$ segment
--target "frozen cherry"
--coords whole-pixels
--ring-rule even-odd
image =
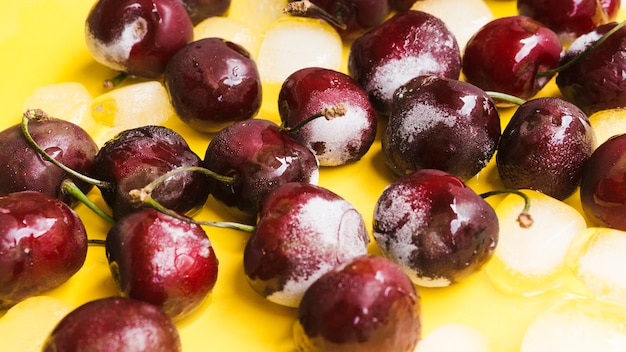
[[[192,151],[187,143],[181,135],[169,128],[160,126],[144,126],[123,131],[112,139],[105,143],[96,156],[94,168],[94,177],[108,183],[112,187],[101,187],[102,196],[113,212],[113,217],[118,219],[129,213],[136,211],[138,207],[130,193],[133,189],[140,189],[161,176],[174,169],[189,166],[202,166],[202,159]],[[206,175],[192,171],[183,173],[178,173],[156,187],[152,193],[152,197],[164,206],[172,210],[183,213],[203,206],[209,195],[209,181]]]
[[[539,74],[556,68],[561,57],[562,45],[556,33],[543,24],[526,16],[520,15],[498,18],[489,22],[470,38],[465,48],[463,59],[463,71],[468,82],[473,84],[486,91],[493,91],[509,94],[524,99],[528,99],[534,96],[546,85],[553,75],[547,74]]]
[[[211,180],[210,194],[233,215],[240,220],[249,223],[256,223],[258,213],[261,204],[268,193],[282,184],[289,182],[306,182],[316,184],[319,177],[319,162],[311,150],[287,134],[274,122],[262,119],[252,119],[235,123],[221,130],[210,142],[205,153],[204,166],[217,174],[235,177],[235,182],[228,183],[217,180]]]
[[[416,76],[430,74],[454,79],[458,79],[461,71],[461,61],[459,48],[455,37],[442,20],[425,12],[411,10],[398,13],[383,23],[354,40],[351,46],[348,58],[348,70],[350,75],[367,93],[375,108],[384,114],[388,114],[390,109],[394,91],[403,84]]]
[[[0,196],[0,274],[0,311],[7,309],[24,299],[41,294],[64,283],[82,267],[87,255],[87,237],[85,227],[76,213],[66,204],[55,198],[43,193],[34,191],[23,191]]]
[[[98,0],[91,9],[86,20],[85,29],[86,46],[95,60],[113,69],[133,75],[150,78],[157,78],[161,76],[170,57],[193,39],[193,25],[187,13],[180,0]]]
[[[517,0],[517,8],[520,15],[527,16],[542,23],[554,31],[561,38],[562,42],[568,44],[581,35],[590,31],[600,25],[605,24],[608,20],[608,14],[599,0]]]
[[[231,0],[179,0],[183,5],[187,12],[193,24],[196,25],[205,19],[210,17],[217,16],[221,16],[226,13],[230,6]]]
[[[418,76],[396,90],[388,123],[382,137],[382,149],[388,165],[399,176],[421,169],[438,169],[452,174],[464,180],[471,178],[487,165],[495,152],[500,136],[500,118],[494,102],[484,91],[466,82],[433,76]]]
[[[14,125],[0,132],[0,162],[3,166],[0,170],[0,195],[4,195],[14,192],[30,190],[44,193],[51,196],[56,197],[71,205],[76,204],[76,199],[65,193],[63,189],[63,182],[70,179],[85,193],[91,189],[92,185],[80,181],[52,163],[44,159],[40,153],[28,143],[20,125]],[[98,152],[98,147],[88,133],[79,126],[67,121],[48,116],[42,110],[30,110],[25,113],[24,118],[28,119],[26,127],[28,132],[36,144],[57,161],[78,172],[89,175],[93,173],[94,161],[95,157]]]
[[[622,73],[622,69],[626,63],[626,59],[623,54],[623,43],[626,38],[626,28],[622,27],[616,29],[617,23],[611,23],[601,26],[575,40],[565,53],[562,59],[562,64],[568,66],[559,72],[556,78],[556,84],[565,98],[578,106],[588,115],[600,110],[626,106],[626,79]],[[593,45],[604,35],[613,30],[617,30],[607,37],[587,54],[581,58],[577,58],[586,50]],[[567,64],[572,60],[576,60],[571,64]]]
[[[480,196],[456,177],[439,170],[423,169],[402,177],[387,187],[378,198],[374,212],[373,237],[384,255],[400,265],[416,285],[431,287],[442,287],[456,283],[479,270],[493,256],[499,236],[499,223],[494,209]]]
[[[181,352],[182,348],[180,337],[177,328],[169,317],[156,306],[142,301],[117,297],[107,297],[87,302],[67,314],[54,328],[44,343],[41,351],[46,352],[63,351],[67,352],[90,351],[119,351]]]
[[[173,106],[180,119],[199,131],[208,132],[216,132],[232,122],[248,119],[254,116],[260,108],[262,95],[261,81],[256,64],[247,51],[239,45],[219,38],[205,38],[193,42],[183,48],[172,57],[165,70],[164,81]]]
[[[588,117],[576,106],[560,98],[549,97],[530,100],[518,107],[504,131],[499,143],[496,159],[499,175],[506,188],[536,190],[558,199],[562,200],[572,195],[579,185],[583,166],[593,151],[595,139]]]
[[[297,126],[311,117],[319,114],[326,110],[340,107],[344,110],[340,116],[331,119],[319,118],[310,121],[290,134],[296,139],[314,151],[321,166],[332,166],[341,165],[358,160],[369,150],[375,139],[377,130],[377,120],[375,111],[362,88],[347,75],[337,71],[323,68],[311,67],[296,71],[285,80],[279,93],[278,102],[278,110],[284,127]]]
[[[316,280],[305,293],[298,310],[298,318],[294,330],[296,345],[300,351],[386,351],[413,352],[421,336],[421,304],[420,297],[415,287],[401,268],[394,263],[380,256],[360,256],[347,263],[339,265]]]
[[[307,183],[298,182],[281,185],[267,195],[262,205],[258,223],[245,248],[243,259],[245,273],[252,287],[260,294],[272,302],[291,307],[297,307],[306,289],[319,277],[337,265],[348,262],[355,257],[367,254],[369,236],[362,216],[349,202],[328,189]]]
[[[218,268],[218,261],[210,241],[206,233],[200,225],[175,218],[153,209],[143,209],[118,220],[110,229],[106,238],[106,252],[111,272],[123,296],[145,301],[160,307],[170,317],[179,318],[189,313],[199,306],[212,290],[217,280]]]
[[[626,231],[626,218],[624,214],[626,210],[626,135],[621,134],[608,139],[594,150],[584,167],[581,179],[580,190],[580,199],[583,210],[593,223],[599,226],[608,227]]]

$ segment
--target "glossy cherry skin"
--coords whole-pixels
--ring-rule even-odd
[[[299,70],[290,75],[282,84],[278,99],[278,108],[283,127],[290,127],[296,126],[311,116],[318,114],[325,109],[329,109],[340,105],[347,109],[344,114],[332,119],[321,117],[309,122],[303,127],[289,134],[314,151],[319,161],[321,166],[334,166],[341,165],[359,160],[366,154],[375,140],[377,129],[377,118],[376,113],[364,90],[349,76],[340,72],[323,68],[312,67]]]
[[[423,169],[402,177],[387,187],[377,201],[374,212],[373,237],[384,255],[400,265],[416,285],[431,287],[444,287],[458,282],[477,272],[493,256],[499,236],[499,223],[494,209],[482,198],[456,177],[439,170]]]
[[[623,54],[623,42],[626,38],[626,28],[621,28],[610,36],[583,58],[571,66],[558,73],[556,80],[557,85],[564,98],[579,106],[588,116],[600,110],[626,106],[626,79],[621,72],[626,63],[626,59]],[[616,22],[600,26],[575,40],[563,56],[562,65],[576,57],[606,33],[616,26]]]
[[[475,34],[469,40],[465,48],[463,59],[463,71],[468,82],[473,84],[486,91],[492,91],[509,94],[524,99],[528,99],[536,95],[548,82],[552,75],[538,76],[538,73],[553,69],[558,66],[562,50],[561,42],[555,32],[539,22],[525,16],[510,16],[493,20],[485,25]]]
[[[206,232],[199,225],[177,219],[153,209],[143,209],[119,220],[110,229],[106,238],[106,253],[111,272],[123,296],[151,303],[159,307],[169,316],[173,318],[183,317],[199,306],[213,289],[217,280],[218,270],[218,260]]]
[[[85,35],[87,47],[95,60],[113,69],[137,76],[151,78],[157,78],[162,75],[166,65],[172,55],[193,39],[193,25],[185,9],[179,0],[99,0],[94,4],[87,17],[85,27]]]
[[[89,351],[137,351],[140,347],[141,351],[164,352],[182,352],[182,345],[177,328],[169,317],[156,306],[142,301],[118,297],[106,297],[87,302],[78,307],[62,318],[47,338],[42,348],[42,352],[64,351],[68,352]]]
[[[518,107],[505,129],[500,140],[496,157],[496,163],[501,180],[506,188],[536,190],[559,200],[563,200],[573,194],[578,187],[583,167],[595,147],[595,137],[588,118],[578,107],[560,98],[548,97],[530,100]]]
[[[185,8],[193,24],[196,25],[205,19],[211,17],[224,15],[230,7],[231,0],[179,0]]]
[[[307,183],[293,182],[281,185],[269,193],[262,205],[258,223],[245,248],[243,256],[244,270],[250,284],[257,292],[272,302],[286,306],[297,307],[305,291],[315,280],[335,266],[349,261],[358,256],[367,254],[369,237],[363,218],[353,205],[340,196],[325,188]]]
[[[168,128],[160,126],[143,126],[122,132],[112,139],[105,143],[96,156],[94,170],[95,177],[99,179],[110,183],[114,187],[101,187],[100,191],[103,198],[112,210],[114,218],[119,219],[137,210],[143,206],[135,204],[135,200],[130,194],[131,190],[140,189],[164,174],[178,168],[188,166],[202,166],[202,159],[192,151],[183,137],[176,132]],[[209,178],[202,173],[190,171],[174,175],[165,182],[155,188],[151,194],[153,198],[167,208],[183,213],[203,206],[209,195]]]
[[[428,74],[455,79],[459,78],[461,67],[460,51],[455,37],[442,21],[438,18],[425,12],[411,10],[398,13],[383,23],[354,40],[350,48],[348,59],[348,70],[350,75],[367,93],[375,109],[384,114],[389,114],[394,91],[400,86],[416,76]]]
[[[261,81],[255,62],[244,48],[234,43],[218,38],[204,38],[189,44],[174,55],[168,64],[164,76],[164,82],[174,108],[181,120],[200,131],[207,132],[216,132],[235,121],[241,121],[253,117],[260,108],[262,93]]]
[[[241,221],[249,223],[256,223],[259,209],[268,193],[282,184],[289,182],[306,182],[316,184],[319,177],[319,163],[311,150],[282,131],[277,124],[268,120],[258,119],[253,119],[232,124],[216,134],[207,147],[204,160],[204,167],[221,175],[231,176],[235,177],[235,183],[227,183],[217,180],[211,180],[211,195],[234,216]]]
[[[592,30],[596,27],[605,23],[608,21],[608,14],[599,0],[517,0],[517,8],[520,15],[527,16],[542,23],[554,31],[561,39],[565,43],[569,43],[579,36]]]
[[[93,186],[80,181],[73,177],[54,164],[45,160],[27,141],[19,125],[14,125],[0,132],[0,162],[3,166],[0,170],[0,195],[4,195],[14,192],[30,190],[41,192],[61,200],[70,205],[75,205],[78,200],[63,192],[63,182],[68,179],[75,183],[86,194]],[[95,157],[98,152],[98,147],[94,141],[84,129],[70,122],[42,115],[30,119],[28,123],[28,131],[38,145],[57,161],[81,174],[90,175],[93,171]]]
[[[613,228],[626,231],[626,219],[624,215],[626,211],[626,135],[621,134],[613,137],[601,144],[592,154],[584,167],[581,179],[580,190],[581,205],[585,213],[595,225]]]
[[[420,169],[440,169],[467,181],[485,167],[494,154],[500,137],[500,118],[495,103],[484,91],[466,82],[433,76],[418,76],[396,90],[388,123],[382,137],[382,149],[387,163],[397,176],[401,176]]]
[[[40,192],[30,191],[22,191],[0,196],[0,274],[0,312],[29,297],[41,294],[66,282],[83,266],[87,252],[87,237],[85,227],[76,213],[66,204],[55,198]]]
[[[296,346],[303,351],[393,351],[406,352],[413,351],[421,337],[421,299],[415,287],[401,268],[394,263],[380,256],[360,256],[347,263],[338,266],[315,281],[305,293],[298,310],[298,318],[294,331]]]

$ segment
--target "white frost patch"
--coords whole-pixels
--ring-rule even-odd
[[[160,264],[155,269],[159,276],[169,276],[173,275],[189,266],[194,264],[193,253],[188,253],[184,251],[190,248],[196,248],[197,244],[193,244],[197,239],[196,235],[192,232],[180,227],[165,221],[160,221],[161,231],[170,235],[168,242],[172,245],[162,246],[160,251],[154,253],[154,262]],[[202,244],[198,253],[201,257],[208,258],[210,254],[211,243],[208,237],[201,239]],[[187,243],[193,243],[188,246]]]
[[[419,102],[415,104],[411,109],[402,114],[404,117],[399,118],[401,123],[397,127],[394,133],[398,136],[398,140],[406,141],[399,147],[405,146],[409,147],[415,138],[415,137],[435,127],[440,124],[452,128],[456,123],[456,119],[435,106]]]
[[[297,233],[292,234],[287,250],[291,255],[298,254],[292,261],[293,265],[298,267],[299,271],[293,274],[285,284],[282,290],[278,291],[267,297],[267,299],[276,303],[292,307],[297,307],[304,293],[309,286],[322,275],[338,265],[358,256],[366,254],[368,241],[363,219],[350,203],[344,200],[330,200],[319,197],[314,197],[304,204],[292,218],[295,223],[290,228],[297,229]]]
[[[119,38],[115,38],[111,42],[107,43],[101,41],[93,35],[86,24],[85,28],[86,44],[94,59],[100,63],[118,71],[125,71],[126,67],[125,63],[128,61],[132,47],[143,39],[147,31],[148,25],[145,19],[138,17],[133,23],[125,26]]]

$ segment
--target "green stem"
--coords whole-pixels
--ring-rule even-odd
[[[115,221],[111,216],[107,214],[88,198],[82,191],[73,181],[69,179],[65,179],[61,185],[62,193],[70,195],[77,199],[91,210],[109,223],[113,224]]]
[[[515,96],[504,93],[491,91],[487,91],[486,93],[492,98],[494,99],[512,103],[517,105],[521,105],[525,103],[526,102],[525,100]]]
[[[93,239],[88,239],[88,244],[91,245],[95,245],[104,246],[106,245],[106,241],[105,240]]]
[[[107,89],[112,89],[116,87],[124,81],[128,76],[129,75],[125,72],[120,72],[120,73],[113,77],[113,78],[105,80],[103,83],[104,88]]]
[[[479,195],[484,199],[491,196],[505,194],[514,194],[519,196],[523,198],[524,202],[524,206],[521,212],[518,217],[518,222],[521,227],[526,228],[530,227],[534,222],[529,212],[531,203],[529,197],[524,193],[518,190],[514,189],[504,189],[500,190],[497,190],[486,192]]]
[[[622,21],[609,31],[600,37],[600,38],[587,48],[580,54],[571,60],[560,66],[556,68],[549,70],[545,71],[541,71],[536,74],[539,76],[551,76],[563,71],[569,68],[577,63],[583,59],[587,56],[600,45],[609,37],[626,25],[626,21]]]
[[[23,114],[21,124],[21,131],[28,142],[44,159],[52,163],[73,177],[79,180],[95,186],[99,188],[110,189],[114,187],[111,183],[95,179],[79,173],[64,165],[60,162],[56,160],[40,147],[33,138],[28,129],[28,125],[31,119],[38,121],[44,121],[50,118],[46,113],[39,109],[30,109]]]

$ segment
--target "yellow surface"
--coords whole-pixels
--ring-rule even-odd
[[[93,0],[22,0],[4,2],[0,17],[0,129],[18,123],[24,101],[38,87],[55,83],[74,81],[83,83],[94,97],[103,93],[101,82],[115,73],[92,60],[84,44],[83,24]],[[218,283],[206,304],[192,316],[178,323],[185,351],[290,351],[294,349],[291,333],[296,314],[294,309],[284,308],[264,300],[249,287],[242,270],[242,253],[248,234],[231,230],[207,229],[220,262]],[[517,351],[526,327],[534,316],[564,294],[557,292],[523,298],[502,295],[493,288],[484,273],[480,273],[465,282],[446,289],[421,289],[424,334],[443,324],[460,323],[474,327],[488,336],[494,351]],[[370,225],[376,199],[393,177],[384,162],[378,140],[363,160],[349,166],[322,169],[319,185],[329,188],[353,203]],[[116,294],[115,286],[109,274],[103,247],[91,247],[82,270],[63,286],[45,294],[75,306],[96,298]],[[167,125],[185,136],[195,152],[202,156],[210,138],[195,131],[173,118]],[[107,224],[81,205],[77,210],[86,224],[90,238],[103,239],[108,228]],[[493,163],[468,183],[479,192],[501,187]],[[276,119],[276,91],[267,86],[261,117]],[[210,200],[206,207],[196,216],[203,220],[231,220]],[[514,14],[515,1],[488,1],[498,16]],[[502,110],[503,126],[513,111]],[[98,191],[93,191],[89,196],[102,205]],[[553,85],[540,94],[551,94],[557,91]],[[35,326],[27,322],[21,327],[27,331]],[[576,205],[576,196],[567,201]]]

